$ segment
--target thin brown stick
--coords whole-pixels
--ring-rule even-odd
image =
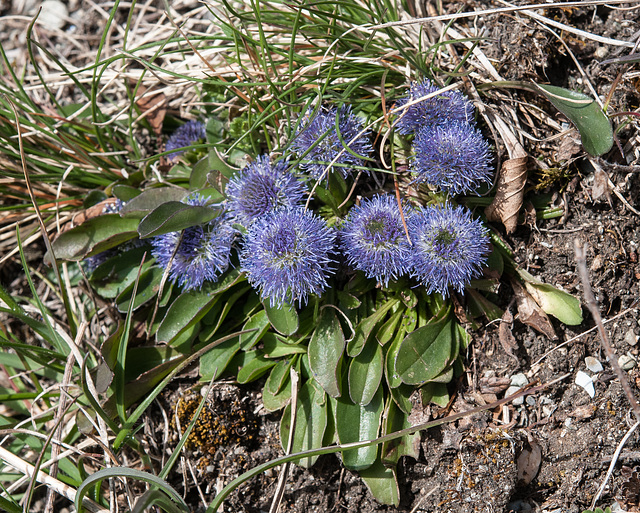
[[[619,380],[625,394],[631,406],[636,419],[640,422],[640,408],[633,394],[625,374],[619,366],[617,358],[609,341],[607,333],[604,327],[596,299],[591,288],[585,257],[586,252],[585,247],[578,239],[574,239],[574,249],[578,271],[583,287],[584,298],[587,306],[598,328],[598,331],[603,348],[611,366]]]

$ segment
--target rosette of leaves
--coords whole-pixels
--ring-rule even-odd
[[[504,314],[496,304],[499,279],[504,271],[517,275],[508,250],[495,243],[491,254],[487,229],[466,208],[454,205],[453,193],[425,191],[429,201],[441,207],[402,204],[402,216],[394,195],[373,196],[354,207],[349,198],[354,176],[331,172],[326,180],[313,180],[313,201],[307,206],[282,201],[246,226],[233,225],[237,235],[231,250],[229,265],[218,265],[214,279],[186,280],[171,275],[171,259],[182,258],[179,269],[190,270],[178,241],[194,241],[203,227],[218,226],[228,198],[226,187],[244,174],[242,165],[231,168],[213,148],[178,175],[169,172],[166,183],[141,190],[123,185],[113,186],[113,193],[125,204],[118,213],[98,216],[63,234],[54,245],[57,256],[76,261],[106,250],[114,250],[88,277],[98,293],[114,299],[119,309],[146,326],[153,344],[133,349],[126,362],[142,374],[129,374],[128,405],[153,389],[158,380],[195,353],[199,355],[200,378],[206,382],[229,374],[242,384],[264,378],[263,403],[268,412],[282,410],[281,437],[284,446],[292,436],[294,452],[336,443],[344,444],[374,438],[410,427],[410,414],[421,402],[447,405],[451,380],[463,371],[463,357],[471,339],[454,308],[453,297],[466,294],[466,320],[472,325],[480,318],[498,319]],[[418,433],[382,445],[342,451],[341,458],[345,467],[358,471],[379,501],[391,504],[400,502],[394,468],[401,457],[419,455]],[[580,309],[562,293],[520,272],[528,288],[545,298],[552,314],[561,302],[571,314],[564,322],[578,322]],[[132,240],[144,241],[167,235],[176,245],[175,255],[167,250],[159,262],[144,244],[124,248],[121,243]],[[296,403],[292,404],[292,370],[301,378]],[[275,163],[278,173],[292,173],[303,179],[304,171]],[[310,467],[316,458],[306,458],[298,463]],[[300,265],[306,253],[312,265]],[[291,433],[292,407],[297,420]],[[180,167],[194,157],[187,152]],[[226,139],[207,141],[220,146]],[[267,159],[254,161],[267,168]],[[188,200],[196,192],[199,201]]]

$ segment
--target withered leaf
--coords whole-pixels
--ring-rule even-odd
[[[162,92],[150,91],[145,86],[140,86],[136,98],[135,102],[140,110],[141,114],[140,118],[146,118],[155,134],[159,136],[162,132],[162,126],[167,110],[166,96]]]
[[[96,217],[103,214],[106,209],[111,206],[116,204],[116,198],[108,198],[92,206],[77,214],[73,217],[71,225],[69,225],[65,228],[68,229],[74,226],[78,226],[82,224],[89,219]]]
[[[511,281],[515,296],[519,315],[519,320],[543,334],[552,339],[557,339],[554,329],[547,315],[535,301],[525,288],[516,280],[512,279]]]
[[[597,201],[604,197],[609,204],[611,204],[610,190],[609,185],[609,178],[605,171],[598,167],[597,167],[594,174],[594,181],[591,192],[593,200]]]
[[[524,156],[510,159],[504,162],[501,168],[498,180],[496,195],[493,202],[484,210],[488,220],[502,222],[506,229],[507,233],[511,233],[516,229],[519,212],[523,202],[524,189],[527,178],[527,163],[528,157]]]
[[[531,482],[538,472],[542,461],[542,448],[532,436],[528,434],[528,447],[524,448],[518,457],[516,462],[517,468],[517,479],[522,484],[527,485]]]
[[[504,313],[500,322],[498,331],[500,343],[507,354],[512,358],[518,362],[518,358],[515,354],[515,350],[517,349],[517,342],[511,331],[511,327],[513,320],[513,316],[509,308],[507,308]]]

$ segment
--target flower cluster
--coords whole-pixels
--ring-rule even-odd
[[[292,151],[300,161],[300,167],[315,179],[322,179],[327,177],[328,170],[338,170],[343,176],[347,177],[353,167],[360,167],[364,165],[364,158],[368,157],[372,151],[368,132],[363,130],[361,120],[353,114],[349,106],[343,106],[339,109],[320,107],[317,112],[308,111],[291,145]]]
[[[272,164],[267,155],[262,155],[231,178],[226,187],[226,195],[228,199],[228,208],[237,223],[248,226],[255,220],[279,207],[294,207],[299,205],[305,200],[306,186],[288,171],[288,162],[282,160]]]
[[[246,235],[240,255],[242,270],[246,273],[250,284],[259,290],[263,299],[269,299],[273,305],[281,306],[285,302],[291,304],[296,302],[300,305],[306,304],[310,294],[321,294],[326,288],[328,275],[332,272],[330,265],[335,239],[335,234],[320,217],[302,208],[282,208],[271,212],[253,224]]]
[[[415,182],[434,186],[452,194],[468,193],[476,190],[481,183],[488,182],[491,174],[490,167],[491,157],[488,144],[473,122],[473,106],[459,91],[449,91],[438,94],[438,88],[427,79],[422,82],[412,84],[408,95],[397,102],[396,107],[408,106],[402,110],[396,125],[398,132],[405,134],[414,134],[412,170],[415,175]],[[419,100],[430,95],[434,95],[429,98]]]
[[[205,282],[215,282],[222,273],[228,268],[232,244],[236,233],[229,224],[224,211],[218,207],[212,207],[218,209],[218,216],[208,223],[187,228],[181,232],[170,232],[153,238],[151,242],[153,247],[152,253],[159,265],[165,269],[169,268],[169,280],[176,283],[185,291],[201,288]],[[208,199],[198,194],[194,194],[185,199],[184,203],[194,206],[207,206]]]
[[[185,290],[199,289],[205,282],[214,282],[229,267],[231,251],[237,247],[240,268],[263,299],[274,305],[292,304],[305,305],[311,295],[324,293],[339,261],[385,286],[403,276],[411,276],[424,285],[429,293],[438,292],[447,297],[451,288],[461,292],[469,281],[480,274],[489,249],[487,230],[465,209],[447,202],[441,206],[416,207],[389,194],[376,195],[363,199],[342,218],[335,220],[336,229],[328,226],[323,218],[302,206],[308,190],[304,179],[319,180],[336,171],[346,178],[356,168],[363,167],[372,150],[369,134],[347,105],[340,108],[321,106],[305,115],[289,148],[299,163],[291,167],[288,156],[272,161],[268,155],[261,155],[230,178],[225,190],[226,200],[220,205],[210,206],[219,213],[212,221],[153,238],[153,253],[158,264],[169,271],[169,279]],[[470,191],[489,178],[489,146],[472,123],[473,107],[458,91],[441,93],[430,81],[412,84],[409,95],[396,104],[406,108],[396,125],[400,134],[414,134],[412,166],[416,182],[425,182],[451,194]],[[167,142],[167,150],[187,146],[204,135],[204,124],[191,122],[182,126]],[[184,200],[188,205],[207,206],[209,199],[195,193]],[[235,225],[242,225],[239,243],[235,243],[238,232]],[[341,251],[345,259],[334,258],[336,251]]]
[[[192,120],[184,124],[174,131],[167,141],[165,148],[166,151],[171,151],[173,152],[167,155],[169,160],[173,160],[183,153],[185,150],[177,150],[180,148],[185,148],[200,140],[204,140],[206,136],[205,125],[201,121]]]

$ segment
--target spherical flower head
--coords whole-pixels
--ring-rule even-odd
[[[291,304],[297,301],[299,306],[307,303],[309,295],[322,293],[327,286],[327,278],[332,271],[330,254],[334,248],[335,234],[320,217],[301,207],[290,209],[280,208],[267,214],[252,224],[245,236],[240,256],[241,269],[247,274],[248,282],[259,291],[263,299],[269,299],[272,305],[282,306],[285,302]]]
[[[472,122],[474,115],[474,106],[460,91],[450,90],[436,95],[432,97],[418,102],[408,107],[403,111],[398,112],[399,119],[395,127],[396,131],[402,134],[410,134],[417,133],[422,127],[446,124],[452,121]],[[441,89],[426,79],[421,82],[412,82],[407,96],[397,101],[395,107],[402,107],[408,103],[438,91]]]
[[[336,159],[335,163],[331,166],[331,170],[337,170],[345,177],[349,174],[351,166],[363,166],[364,160],[356,155],[367,157],[372,151],[369,132],[362,133],[362,121],[352,113],[349,106],[343,106],[339,109],[335,108],[328,109],[321,107],[315,115],[309,112],[303,122],[292,143],[292,150],[301,161],[300,167],[317,179],[328,177],[325,171],[328,165]],[[339,134],[336,128],[336,118],[338,120]]]
[[[466,193],[475,190],[481,183],[490,181],[491,171],[490,165],[491,157],[488,144],[480,132],[470,124],[458,121],[454,121],[446,125],[425,127],[418,132],[413,144],[414,156],[412,160],[411,170],[416,174],[415,182],[424,183],[436,186],[452,194]]]
[[[167,151],[171,151],[179,148],[183,148],[191,145],[198,141],[206,138],[205,124],[195,120],[191,120],[184,124],[174,131],[167,141],[165,149]],[[184,149],[178,151],[174,151],[166,156],[169,160],[173,160],[183,153],[184,153]]]
[[[472,218],[470,211],[461,206],[453,207],[447,204],[443,206],[432,206],[422,209],[409,219],[408,225],[413,245],[413,250],[409,263],[411,275],[417,278],[427,289],[428,293],[438,292],[447,298],[450,286],[461,293],[472,278],[479,276],[489,250],[488,230],[477,220]]]
[[[305,200],[306,186],[287,170],[288,165],[287,161],[280,161],[272,164],[268,156],[264,155],[258,157],[254,162],[249,164],[233,177],[230,180],[226,187],[226,194],[229,201],[228,208],[235,221],[247,227],[258,218],[279,207],[292,207],[300,205]]]
[[[347,259],[348,264],[355,269],[363,271],[368,278],[373,278],[387,287],[390,278],[396,279],[406,273],[411,248],[406,235],[400,210],[395,196],[385,195],[363,200],[359,206],[355,206],[351,209],[340,230],[340,245]],[[412,210],[406,203],[402,207],[405,218],[410,216]]]
[[[219,216],[207,223],[190,227],[180,232],[171,232],[152,238],[152,253],[158,264],[165,269],[170,265],[168,280],[177,283],[185,291],[200,289],[205,282],[216,282],[218,278],[228,267],[232,244],[235,236],[235,232],[228,223],[225,213],[221,210]],[[207,199],[199,195],[193,195],[183,201],[190,205],[206,206]]]

